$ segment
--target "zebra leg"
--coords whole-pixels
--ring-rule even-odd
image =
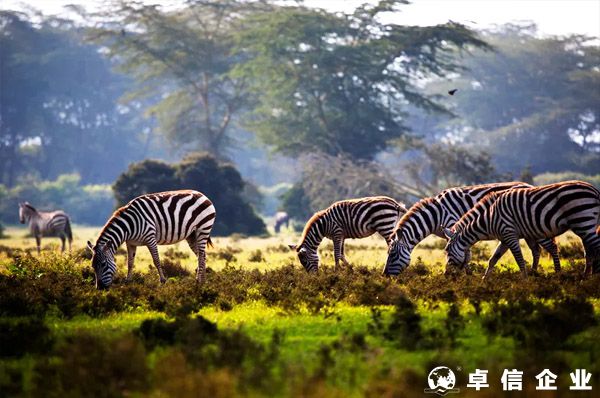
[[[137,248],[137,246],[128,244],[126,245],[127,249],[127,261],[128,271],[126,279],[128,282],[131,280],[132,272],[134,266],[134,262]]]
[[[62,245],[61,246],[61,253],[64,253],[65,249],[65,242],[66,240],[65,236],[61,235],[60,237]]]
[[[561,271],[561,267],[558,247],[554,238],[549,239],[545,239],[538,242],[551,256],[553,260],[554,268],[555,272],[557,273]]]
[[[165,283],[166,279],[163,273],[158,252],[157,244],[154,242],[150,242],[147,246],[150,253],[152,257],[154,264],[158,271],[161,283]]]
[[[197,248],[198,266],[196,274],[196,279],[198,283],[203,284],[206,280],[206,251],[207,237],[197,240]]]
[[[345,266],[350,266],[350,264],[345,257],[345,242],[343,238],[342,237],[341,244],[341,259]]]
[[[341,251],[342,251],[343,241],[343,237],[339,234],[335,234],[332,239],[333,240],[334,252],[334,256],[335,264],[334,271],[338,270],[340,260],[342,256]]]
[[[537,272],[540,256],[540,248],[538,244],[535,240],[527,239],[525,239],[526,242],[531,251],[532,255],[532,264],[531,268],[532,272]]]
[[[592,234],[587,236],[583,242],[585,254],[586,264],[584,274],[589,275],[597,273],[600,273],[600,238]]]
[[[207,242],[207,237],[198,240],[197,233],[194,233],[186,239],[190,248],[194,253],[197,257],[198,262],[198,266],[196,272],[196,279],[198,283],[204,283],[206,279],[206,255],[205,251]]]
[[[493,270],[493,269],[501,257],[505,254],[508,249],[508,246],[507,246],[501,242],[499,242],[493,254],[488,261],[488,266],[486,270],[482,279],[485,280],[488,276]]]
[[[523,278],[527,277],[527,270],[526,263],[523,257],[520,247],[518,238],[512,238],[512,237],[504,241],[510,249],[521,271]]]
[[[36,234],[35,237],[36,240],[37,252],[39,256],[41,253],[41,236]]]

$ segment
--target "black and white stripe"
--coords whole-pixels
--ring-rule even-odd
[[[409,265],[411,253],[415,246],[429,235],[434,234],[445,239],[444,228],[450,228],[483,197],[493,192],[500,192],[515,188],[525,188],[533,186],[522,182],[504,182],[498,183],[450,188],[443,191],[434,197],[425,198],[413,205],[408,211],[398,222],[394,230],[384,273],[388,275],[397,275]],[[552,256],[556,272],[560,270],[560,262],[556,245],[553,240],[546,239],[539,242]],[[501,242],[488,262],[494,265],[509,248]],[[533,257],[533,270],[537,269],[540,253],[538,245],[534,242],[529,242]]]
[[[128,257],[128,271],[127,280],[131,278],[137,246],[147,246],[160,276],[160,281],[164,283],[165,279],[161,266],[157,246],[177,243],[185,239],[199,260],[196,277],[199,282],[205,281],[205,248],[210,242],[210,233],[215,220],[215,209],[211,201],[200,192],[189,190],[182,190],[149,194],[137,197],[121,208],[117,210],[103,228],[94,246],[88,241],[88,246],[93,253],[92,264],[96,274],[96,285],[98,289],[110,287],[116,271],[115,252],[122,243],[126,242]]]
[[[586,254],[586,273],[600,272],[600,237],[595,233],[600,223],[600,191],[592,185],[582,181],[569,181],[537,187],[517,189],[488,195],[480,201],[456,223],[452,229],[444,230],[450,239],[446,248],[448,264],[452,266],[462,266],[465,261],[466,253],[476,241],[491,239],[498,239],[510,249],[523,274],[527,274],[524,260],[518,243],[518,239],[535,240],[554,237],[571,230],[582,239]],[[484,278],[493,270],[493,263],[486,270]]]
[[[28,222],[30,231],[36,240],[38,255],[41,250],[41,240],[42,236],[56,236],[60,238],[62,243],[61,251],[64,252],[65,248],[65,241],[68,240],[70,251],[73,238],[69,217],[64,211],[60,210],[48,212],[40,211],[36,210],[32,205],[27,202],[19,203],[19,219],[22,224]]]
[[[314,214],[305,226],[299,245],[290,245],[291,249],[296,250],[300,261],[307,271],[317,271],[319,264],[317,249],[324,237],[333,240],[335,264],[336,270],[339,265],[340,259],[345,265],[349,265],[344,255],[344,239],[365,238],[377,232],[389,243],[391,234],[400,216],[406,212],[404,205],[397,202],[393,199],[385,196],[377,196],[346,200],[336,202],[326,209]]]

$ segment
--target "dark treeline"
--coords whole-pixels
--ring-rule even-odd
[[[168,9],[127,0],[115,2],[101,12],[89,13],[78,7],[79,21],[0,11],[1,102],[0,119],[0,197],[18,198],[23,184],[52,181],[65,174],[79,174],[81,185],[113,183],[131,163],[150,158],[175,162],[191,152],[206,151],[237,166],[244,178],[270,192],[267,188],[281,182],[297,183],[284,199],[287,209],[300,216],[299,208],[309,206],[308,212],[343,195],[369,194],[371,187],[407,199],[430,194],[446,186],[543,175],[544,182],[572,175],[593,179],[600,167],[600,47],[585,36],[540,37],[531,25],[504,25],[493,31],[475,32],[456,22],[427,27],[382,24],[380,16],[410,6],[404,1],[386,1],[358,8],[350,14],[334,13],[290,2],[225,0],[188,1],[180,8]],[[324,190],[314,188],[315,172],[332,187]],[[450,89],[459,89],[453,96],[446,94]]]

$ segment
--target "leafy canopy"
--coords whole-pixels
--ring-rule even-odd
[[[460,69],[455,57],[457,48],[462,49],[472,46],[488,48],[472,31],[459,24],[453,23],[431,27],[405,26],[382,23],[380,18],[383,13],[395,10],[403,1],[382,1],[375,6],[365,5],[348,15],[301,7],[280,7],[268,13],[255,13],[244,20],[245,29],[237,31],[236,40],[238,50],[247,60],[235,67],[235,77],[247,80],[258,104],[247,123],[266,144],[273,145],[275,150],[294,156],[320,149],[330,155],[346,154],[354,158],[370,159],[391,141],[410,130],[404,122],[407,103],[431,112],[446,112],[445,108],[431,96],[424,95],[417,89],[419,80],[433,76],[443,76]]]

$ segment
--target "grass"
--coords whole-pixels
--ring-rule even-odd
[[[198,287],[190,274],[170,278],[164,286],[159,285],[148,254],[140,250],[133,282],[123,283],[125,257],[119,254],[120,277],[110,291],[95,291],[88,259],[81,257],[87,239],[93,238],[99,229],[76,226],[73,255],[60,255],[51,237],[43,242],[53,245],[40,256],[28,254],[34,243],[23,227],[7,227],[9,238],[0,240],[0,390],[6,396],[196,396],[200,390],[214,396],[351,396],[421,396],[428,370],[442,363],[455,369],[464,396],[478,395],[464,388],[468,373],[477,368],[490,370],[490,379],[497,382],[486,396],[502,396],[498,382],[502,369],[517,367],[526,371],[530,388],[540,367],[548,367],[563,380],[561,396],[574,396],[564,384],[570,371],[580,366],[593,373],[593,387],[600,385],[600,284],[597,276],[583,281],[579,274],[584,264],[577,244],[571,235],[562,236],[559,243],[565,248],[563,273],[555,275],[550,258],[543,258],[541,275],[522,280],[510,255],[503,258],[491,281],[483,284],[479,275],[443,275],[443,246],[437,238],[426,239],[413,253],[413,265],[397,279],[379,275],[386,256],[385,243],[377,237],[349,242],[347,252],[354,266],[333,273],[332,246],[326,241],[320,250],[324,266],[317,276],[305,273],[285,244],[299,240],[297,234],[266,238],[218,237],[207,259],[211,271],[206,285]],[[162,258],[174,268],[195,269],[194,259],[185,244],[160,248]],[[479,274],[494,244],[486,241],[477,250]]]

